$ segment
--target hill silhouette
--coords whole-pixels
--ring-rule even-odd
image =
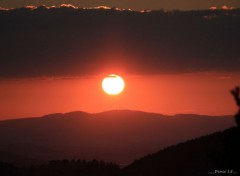
[[[240,144],[239,140],[240,136],[240,129],[235,127],[227,130],[209,135],[170,147],[153,154],[148,155],[134,162],[123,170],[123,176],[136,176],[134,175],[142,176],[155,176],[159,175],[166,176],[177,176],[181,175],[190,176],[201,176],[214,174],[229,175],[235,175],[240,173],[240,161],[239,163],[240,154],[239,147],[240,149]]]
[[[230,116],[215,117],[196,115],[182,115],[168,116],[160,114],[149,113],[137,111],[121,110],[115,110],[106,112],[93,114],[82,112],[74,112],[63,114],[53,114],[37,118],[30,118],[0,121],[0,161],[9,162],[15,164],[19,164],[13,156],[22,157],[21,163],[24,164],[24,158],[28,158],[37,161],[44,161],[77,158],[90,160],[93,159],[103,160],[109,162],[114,162],[121,165],[125,165],[140,157],[145,155],[179,143],[188,140],[228,128],[234,125],[234,118]],[[25,161],[29,164],[29,159]]]
[[[17,167],[11,164],[0,162],[0,171],[3,176],[25,176],[29,175],[34,176],[52,176],[56,175],[61,176],[75,176],[79,175],[84,176],[155,176],[178,176],[182,175],[189,176],[205,176],[214,174],[227,175],[238,175],[240,170],[240,161],[239,163],[240,153],[239,149],[240,145],[239,140],[240,134],[240,130],[238,127],[234,127],[221,132],[216,132],[216,133],[188,141],[162,150],[156,153],[150,154],[135,161],[128,166],[121,169],[118,165],[111,163],[106,163],[102,161],[92,160],[93,161],[77,160],[55,160],[45,164],[33,166]]]

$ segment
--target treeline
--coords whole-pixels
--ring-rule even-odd
[[[0,175],[3,176],[115,176],[119,173],[120,169],[121,168],[117,165],[113,163],[107,163],[102,161],[94,160],[90,161],[82,160],[69,160],[65,159],[63,160],[53,160],[46,164],[38,165],[26,166],[18,167],[11,164],[10,163],[0,162]]]

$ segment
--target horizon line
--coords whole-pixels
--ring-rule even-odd
[[[39,118],[43,118],[54,115],[65,115],[73,113],[84,113],[88,115],[93,115],[107,113],[116,112],[120,111],[121,112],[130,112],[152,114],[165,116],[170,118],[175,116],[184,115],[193,115],[200,116],[217,117],[225,117],[230,116],[234,117],[235,114],[212,115],[208,114],[189,113],[181,113],[169,114],[165,114],[158,112],[144,111],[140,110],[128,109],[109,109],[111,110],[106,110],[98,112],[88,112],[80,110],[71,111],[65,112],[58,112],[48,113],[36,116],[27,116],[8,118],[0,118],[0,122],[7,121],[15,120],[28,119]]]

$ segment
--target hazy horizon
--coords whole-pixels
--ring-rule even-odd
[[[1,151],[15,154],[24,157],[46,161],[56,159],[62,159],[79,158],[88,160],[95,159],[127,165],[140,157],[178,143],[229,128],[234,127],[235,124],[233,116],[215,117],[192,115],[165,116],[160,114],[147,113],[136,111],[119,110],[121,111],[111,111],[93,114],[89,114],[81,112],[74,112],[63,114],[53,114],[39,118],[21,119],[5,121],[0,121],[0,162],[2,157]]]
[[[240,76],[235,75],[210,73],[199,74],[165,75],[145,76],[137,75],[139,76],[123,75],[126,83],[126,88],[122,94],[112,97],[103,92],[101,87],[102,75],[89,78],[56,78],[40,79],[36,78],[32,79],[0,81],[1,87],[0,95],[4,101],[0,101],[1,110],[0,111],[0,119],[5,119],[25,117],[32,117],[45,115],[53,113],[62,113],[74,111],[82,111],[90,113],[94,113],[106,111],[114,109],[124,109],[135,110],[172,115],[175,114],[199,114],[215,116],[218,115],[228,115],[236,113],[236,107],[230,94],[231,86],[237,84]],[[145,89],[138,89],[139,86]],[[89,91],[92,93],[85,93]]]
[[[148,114],[156,114],[163,115],[169,117],[173,117],[179,115],[195,115],[213,117],[225,117],[230,116],[234,117],[234,114],[207,114],[189,113],[183,113],[169,114],[165,114],[160,112],[156,112],[133,109],[110,109],[101,111],[97,111],[89,112],[79,109],[77,109],[75,110],[63,112],[52,112],[40,114],[36,114],[25,116],[12,116],[0,118],[0,121],[10,120],[25,119],[40,118],[51,115],[63,114],[61,115],[72,113],[78,112],[81,113],[85,113],[90,115],[94,115],[103,113],[114,112],[140,112]]]

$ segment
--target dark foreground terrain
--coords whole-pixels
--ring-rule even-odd
[[[18,167],[8,163],[0,163],[0,170],[1,176],[160,176],[158,175],[167,176],[177,176],[181,175],[190,176],[200,176],[212,174],[231,175],[235,175],[240,174],[240,128],[236,127],[209,135],[173,146],[167,148],[156,153],[151,154],[137,160],[128,166],[121,168],[117,165],[112,163],[107,163],[95,160],[90,161],[78,160],[55,160],[45,164],[28,166],[18,166]]]

